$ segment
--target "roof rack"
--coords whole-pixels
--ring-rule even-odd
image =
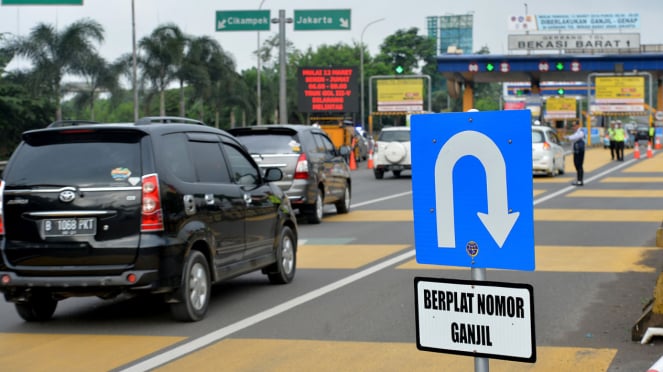
[[[170,116],[151,116],[149,117],[143,117],[139,119],[136,123],[138,125],[143,125],[155,123],[184,123],[189,124],[206,125],[201,121],[182,117]]]
[[[63,120],[55,121],[48,125],[48,128],[66,127],[69,126],[76,126],[92,124],[98,124],[100,123],[96,121],[84,120],[73,120],[65,119]]]

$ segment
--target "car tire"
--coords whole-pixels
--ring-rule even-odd
[[[46,321],[51,319],[59,302],[51,297],[50,293],[44,292],[36,292],[29,297],[27,302],[16,303],[15,306],[17,312],[21,318],[28,322],[32,322],[36,321],[41,322]]]
[[[318,188],[315,197],[315,201],[313,205],[308,208],[307,215],[307,222],[310,224],[320,224],[323,218],[324,210],[324,204],[322,198],[322,193]]]
[[[200,252],[195,250],[190,252],[185,262],[182,275],[182,283],[180,288],[176,292],[174,298],[178,301],[170,305],[171,314],[175,320],[186,322],[198,321],[204,318],[208,308],[211,291],[211,281],[209,265],[204,255]]]
[[[384,171],[380,169],[375,169],[374,171],[374,175],[376,179],[383,179],[384,175]]]
[[[401,171],[399,170],[394,170],[393,172],[392,170],[394,177],[399,178],[401,175]]]
[[[290,228],[286,226],[284,226],[281,231],[276,249],[276,262],[266,270],[270,283],[277,284],[286,284],[291,282],[294,278],[296,270],[296,242],[294,234]]]
[[[350,209],[351,199],[351,195],[350,188],[348,184],[345,185],[345,186],[343,198],[335,203],[336,211],[337,209],[337,214],[344,214],[348,213]]]

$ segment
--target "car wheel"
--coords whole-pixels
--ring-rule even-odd
[[[175,294],[175,298],[178,302],[171,304],[170,307],[173,318],[179,321],[185,321],[189,322],[201,320],[205,315],[208,307],[211,290],[211,283],[209,267],[205,257],[200,251],[191,251],[184,264],[183,273],[182,284]]]
[[[393,173],[394,177],[399,178],[401,176],[401,172],[400,170],[397,170],[393,171]]]
[[[350,209],[351,197],[350,189],[349,185],[346,184],[343,198],[335,203],[336,209],[338,214],[343,214],[348,213]]]
[[[380,169],[375,169],[374,171],[374,175],[376,179],[383,179],[384,175],[384,171]]]
[[[324,206],[322,198],[322,192],[318,189],[315,196],[315,203],[310,208],[307,214],[307,219],[308,223],[313,224],[320,224],[322,220],[324,211]]]
[[[267,273],[269,281],[274,284],[285,284],[291,282],[295,276],[296,266],[296,242],[292,230],[288,227],[284,225],[280,235],[279,244],[276,248],[276,263],[269,267]]]
[[[20,317],[26,321],[30,322],[37,321],[45,321],[50,320],[56,309],[58,301],[52,298],[50,294],[46,292],[36,292],[29,297],[27,302],[16,303],[15,307]]]

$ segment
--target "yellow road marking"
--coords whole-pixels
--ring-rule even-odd
[[[598,209],[594,210],[582,209],[540,209],[534,208],[534,217],[535,221],[566,221],[570,222],[574,221],[593,222],[618,222],[627,221],[650,222],[656,222],[660,223],[663,219],[663,211],[655,210],[609,209]]]
[[[534,217],[535,221],[571,221],[604,222],[634,221],[643,222],[661,222],[663,219],[663,211],[656,210],[610,209],[591,210],[589,209],[550,209],[534,208]],[[413,212],[410,210],[358,210],[348,214],[336,215],[325,217],[325,222],[409,222],[413,221]]]
[[[414,341],[407,343],[379,342],[350,342],[311,340],[226,339],[155,370],[158,371],[217,371],[221,369],[231,371],[291,371],[295,370],[324,372],[353,371],[471,371],[474,365],[474,357],[462,356],[432,352],[419,351]],[[490,370],[494,372],[529,371],[607,371],[617,352],[615,349],[554,347],[538,347],[536,364],[512,362],[495,359],[490,359]]]
[[[633,165],[623,170],[623,172],[634,173],[659,173],[663,172],[663,159],[662,152],[658,151],[652,158],[646,158],[646,147],[644,147],[645,151],[641,148],[640,153],[642,158]]]
[[[546,192],[546,190],[534,190],[533,193],[534,196],[539,195]]]
[[[663,183],[663,177],[607,177],[599,181],[605,183]]]
[[[620,198],[618,197],[629,198],[658,198],[663,197],[663,190],[603,190],[585,189],[577,190],[566,195],[568,197],[602,197],[604,198],[609,197]]]
[[[73,372],[106,371],[114,369],[159,350],[181,341],[183,337],[126,336],[110,335],[49,334],[28,334],[0,333],[0,368],[4,371],[62,371]]]
[[[565,176],[549,177],[545,178],[541,177],[537,177],[533,178],[535,184],[563,183],[568,183],[572,180],[575,180],[575,175],[571,176]]]
[[[355,269],[366,265],[382,258],[386,256],[410,247],[412,245],[369,245],[344,244],[342,245],[304,245],[297,251],[297,265],[299,269]]]
[[[608,272],[612,273],[623,272],[644,272],[649,273],[656,272],[658,268],[639,264],[645,260],[646,255],[659,252],[661,248],[633,247],[580,247],[558,246],[535,246],[536,272]],[[397,267],[399,269],[458,270],[468,270],[464,267],[419,264],[415,260],[411,260]]]

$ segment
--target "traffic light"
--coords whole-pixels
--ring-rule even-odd
[[[404,69],[402,65],[397,65],[394,70],[395,70],[396,74],[402,74],[404,71]]]
[[[558,88],[557,90],[557,94],[561,96],[565,94],[565,89],[563,88]]]
[[[493,72],[495,69],[495,64],[491,62],[487,62],[485,67],[487,72]]]
[[[563,62],[556,62],[555,65],[555,69],[558,71],[563,71],[565,68],[565,66]]]

